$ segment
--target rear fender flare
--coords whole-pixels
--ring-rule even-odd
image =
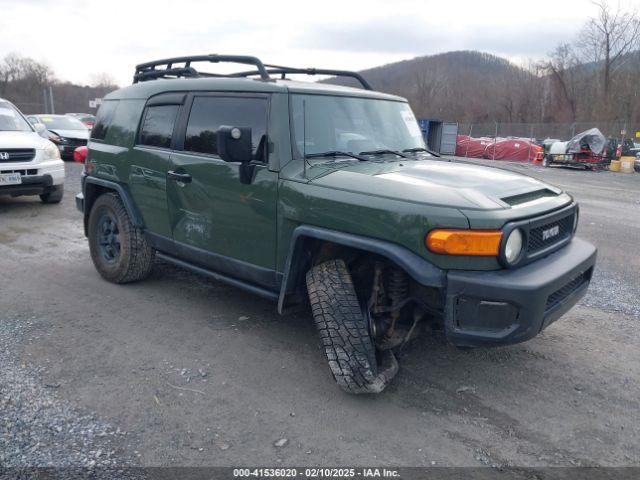
[[[127,186],[119,183],[91,176],[87,176],[84,180],[83,185],[84,207],[84,213],[85,235],[87,231],[88,218],[90,214],[93,203],[99,196],[107,191],[112,191],[118,194],[123,203],[126,210],[133,224],[137,227],[144,228],[144,222],[141,214],[137,207]]]

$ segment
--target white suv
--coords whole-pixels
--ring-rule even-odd
[[[64,182],[65,170],[58,148],[51,142],[40,135],[45,129],[44,125],[38,125],[32,126],[15,106],[0,97],[0,195],[39,195],[43,203],[57,203],[61,201],[64,193]]]

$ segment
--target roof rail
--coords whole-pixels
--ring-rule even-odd
[[[212,54],[205,55],[178,57],[171,58],[144,63],[137,65],[133,79],[133,83],[160,78],[198,77],[203,76],[228,77],[231,75],[200,73],[191,66],[191,62],[202,62],[219,63],[224,62],[254,65],[258,70],[254,73],[260,75],[261,79],[267,81],[271,79],[264,65],[257,57],[249,56],[225,55]],[[174,68],[174,64],[184,64],[184,66]]]
[[[315,75],[326,75],[346,77],[350,77],[355,79],[360,82],[360,83],[365,90],[373,90],[370,84],[359,73],[351,71],[310,68],[300,68],[280,66],[279,65],[265,64],[266,70],[268,74],[281,75],[281,79],[285,79],[287,74],[301,74],[314,76]],[[228,75],[232,77],[245,77],[260,74],[258,70],[253,71],[246,71]]]

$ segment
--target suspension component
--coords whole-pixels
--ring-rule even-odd
[[[387,290],[391,305],[391,324],[385,335],[390,338],[393,336],[396,323],[400,316],[401,307],[408,295],[409,291],[409,279],[407,274],[401,269],[393,267],[390,271],[388,277],[388,285]]]

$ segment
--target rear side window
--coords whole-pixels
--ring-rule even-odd
[[[120,101],[115,101],[106,101],[102,103],[97,114],[95,123],[91,132],[91,140],[103,140],[105,139],[109,128],[111,124],[117,107]]]
[[[263,160],[264,147],[267,119],[267,100],[263,98],[214,97],[195,97],[191,109],[186,131],[184,150],[201,153],[217,155],[216,132],[223,125],[241,127],[252,127],[252,144],[254,156],[260,146],[260,151],[256,156],[256,160]]]
[[[156,105],[147,107],[140,132],[139,144],[149,146],[164,148],[170,148],[171,146],[174,127],[180,106],[178,105]]]

